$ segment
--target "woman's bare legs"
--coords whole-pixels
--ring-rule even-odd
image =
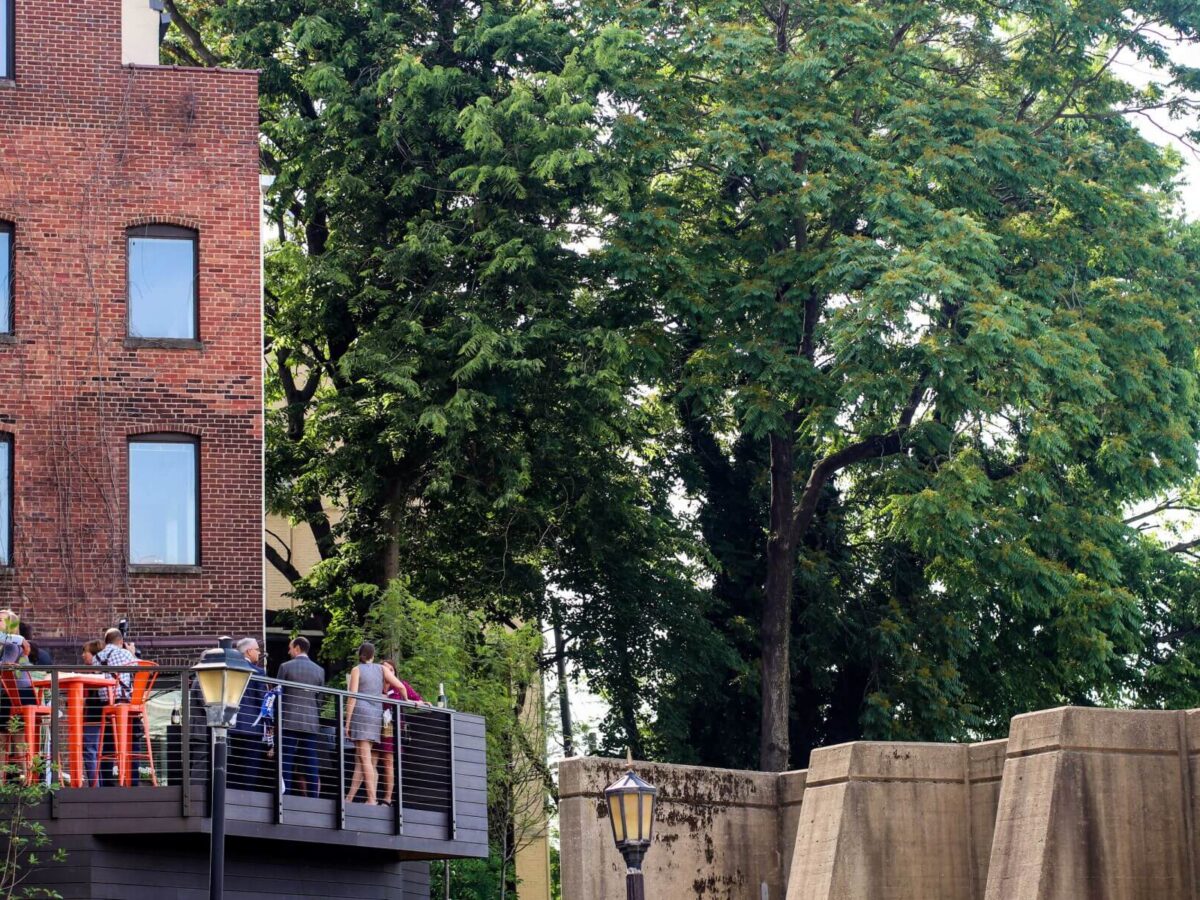
[[[372,752],[372,742],[367,740],[355,741],[357,758],[355,773],[356,779],[361,770],[366,789],[367,798],[366,805],[377,805],[377,774]]]
[[[379,751],[378,755],[379,763],[383,773],[383,777],[382,802],[387,803],[394,802],[395,782],[394,760],[392,752]]]
[[[364,781],[364,777],[361,764],[361,758],[357,748],[360,742],[356,742],[356,757],[354,769],[346,797],[346,803],[352,803],[360,787]]]

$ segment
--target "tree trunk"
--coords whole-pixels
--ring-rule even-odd
[[[771,491],[770,500],[770,530],[767,549],[767,572],[761,635],[762,658],[760,768],[765,771],[786,771],[789,765],[790,749],[789,726],[790,702],[790,641],[792,598],[795,562],[794,491],[794,458],[790,436],[772,435],[770,440]]]
[[[569,758],[575,755],[573,739],[573,726],[567,682],[567,664],[563,633],[561,625],[561,599],[555,596],[552,600],[553,631],[558,685],[563,751],[565,757]]]

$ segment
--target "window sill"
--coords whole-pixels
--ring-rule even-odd
[[[14,334],[5,332],[7,333],[0,333],[0,345],[10,345],[19,343],[18,337]]]
[[[197,350],[202,351],[206,348],[203,341],[191,339],[159,338],[126,337],[123,342],[126,349],[158,349],[181,350]]]
[[[168,575],[192,577],[203,575],[203,570],[201,566],[171,565],[138,565],[130,564],[127,569],[129,575]]]
[[[15,89],[17,86],[15,78],[9,77],[7,78],[0,78],[0,90],[7,89]]]
[[[15,575],[15,567],[8,565],[0,565],[0,578],[10,577]]]

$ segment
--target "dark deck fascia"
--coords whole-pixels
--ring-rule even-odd
[[[405,808],[402,834],[395,834],[392,809],[351,803],[346,809],[346,827],[337,828],[337,805],[334,800],[284,796],[282,804],[282,822],[276,822],[276,799],[273,794],[230,789],[226,799],[227,835],[290,843],[351,847],[375,851],[399,859],[485,858],[488,854],[485,818],[482,831],[460,824],[451,840],[449,815]],[[182,788],[174,787],[110,787],[58,790],[52,798],[30,811],[29,817],[45,823],[49,834],[133,835],[211,834],[211,820],[206,813],[207,803],[192,803],[192,814],[184,815]],[[467,804],[458,814],[476,812],[475,804]]]

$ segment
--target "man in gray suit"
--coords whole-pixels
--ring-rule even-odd
[[[320,729],[319,692],[285,685],[282,692],[283,774],[286,792],[315,797],[319,795],[316,742]],[[325,670],[308,657],[309,643],[302,635],[291,640],[288,652],[291,659],[280,666],[278,676],[281,681],[320,687],[325,685]],[[293,781],[293,770],[298,778]]]

